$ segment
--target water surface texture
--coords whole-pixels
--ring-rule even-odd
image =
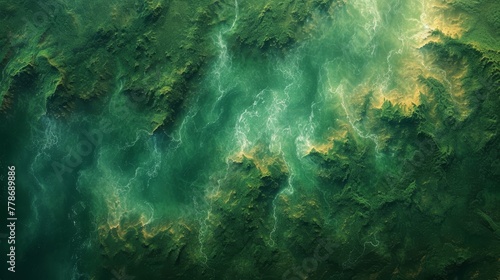
[[[15,274],[2,267],[2,279],[467,279],[500,279],[500,162],[498,124],[500,108],[500,4],[495,0],[463,1],[339,0],[233,1],[219,0],[75,1],[52,0],[15,2],[0,1],[1,77],[0,93],[1,169],[16,165],[17,233]],[[6,259],[7,243],[2,240],[2,259]],[[1,203],[8,204],[4,192]]]

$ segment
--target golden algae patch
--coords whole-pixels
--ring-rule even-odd
[[[247,151],[240,151],[233,155],[228,158],[230,160],[236,163],[242,163],[246,159],[251,160],[256,167],[260,172],[261,176],[270,176],[271,174],[269,167],[278,165],[281,173],[287,173],[288,171],[286,166],[281,158],[281,155],[274,155],[266,153],[265,146],[258,145]]]
[[[387,56],[386,61],[382,60],[372,53],[372,57],[367,59],[367,65],[360,66],[358,72],[362,71],[363,67],[374,69],[358,81],[349,76],[339,80],[339,73],[333,69],[328,71],[329,90],[332,95],[338,97],[350,125],[355,133],[362,138],[371,138],[376,142],[377,132],[371,130],[377,123],[377,110],[382,109],[383,104],[388,101],[399,109],[405,117],[410,117],[418,106],[422,104],[422,96],[427,96],[426,101],[435,102],[435,98],[426,85],[420,81],[421,77],[433,77],[446,86],[448,95],[452,102],[458,120],[464,120],[470,113],[470,107],[466,96],[463,81],[469,70],[468,65],[463,61],[458,61],[448,65],[444,65],[424,49],[427,44],[443,44],[442,35],[451,38],[459,38],[466,32],[462,29],[463,15],[457,12],[451,12],[449,4],[441,1],[430,1],[420,6],[413,7],[421,10],[419,18],[415,20],[416,25],[406,30],[407,34],[393,34],[399,41],[399,44],[395,44],[393,50],[386,52]],[[384,39],[388,42],[398,42],[390,38],[390,32]],[[330,77],[337,82],[332,84]],[[339,105],[334,105],[337,109]]]
[[[447,36],[456,39],[460,38],[466,31],[464,25],[465,15],[457,12],[451,9],[453,1],[431,0],[433,1],[425,1],[424,8],[424,12],[422,16],[423,22],[432,30],[438,30]]]

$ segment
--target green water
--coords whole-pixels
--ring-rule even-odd
[[[476,66],[481,63],[474,52],[448,51],[423,47],[432,37],[444,48],[472,42],[455,40],[436,19],[472,16],[451,5],[441,10],[434,1],[356,0],[324,10],[312,10],[309,18],[303,23],[300,40],[283,49],[238,48],[234,42],[240,31],[249,28],[244,3],[232,2],[220,4],[223,21],[211,25],[204,35],[210,52],[196,76],[188,80],[189,87],[180,107],[167,125],[158,125],[173,110],[159,100],[168,99],[170,93],[160,97],[147,96],[147,89],[135,91],[139,79],[142,85],[168,87],[169,64],[159,61],[156,72],[148,68],[138,75],[132,58],[118,53],[102,65],[106,87],[102,96],[79,99],[63,118],[50,112],[50,96],[57,91],[62,64],[50,61],[54,52],[49,40],[40,48],[38,29],[13,57],[33,53],[38,74],[15,88],[14,106],[2,118],[3,164],[15,164],[18,171],[19,234],[17,279],[112,279],[122,272],[138,279],[370,279],[466,279],[478,272],[480,280],[498,276],[499,226],[498,199],[497,111],[499,103],[494,88],[482,88],[480,75],[489,75],[498,82],[498,71]],[[111,3],[108,8],[92,1],[88,3],[64,3],[65,11],[70,11],[75,27],[53,26],[46,32],[60,38],[70,38],[71,27],[84,39],[90,26],[106,26],[111,20],[83,22],[132,3]],[[4,89],[22,62],[10,60],[1,79]],[[498,38],[489,33],[484,53],[498,53]],[[327,259],[317,258],[315,248],[328,239]],[[492,92],[478,105],[474,103],[474,89]],[[442,87],[442,94],[424,82],[432,77]],[[187,12],[174,1],[165,13]],[[133,13],[122,18],[122,25],[134,26]],[[167,29],[152,45],[161,51],[161,36],[169,37]],[[70,50],[63,50],[65,58],[72,55]],[[461,76],[458,65],[467,70]]]

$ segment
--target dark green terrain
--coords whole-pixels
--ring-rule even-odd
[[[18,212],[15,274],[2,267],[1,279],[486,279],[500,279],[500,2],[493,0],[463,1],[334,0],[240,1],[196,0],[94,1],[0,1],[0,127],[1,139],[0,162],[2,185],[6,185],[7,166],[16,165],[16,208]],[[5,263],[8,247],[2,238],[0,248]],[[6,188],[1,194],[1,205],[7,205]],[[1,211],[0,220],[5,220],[7,211]]]

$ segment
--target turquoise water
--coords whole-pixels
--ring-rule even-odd
[[[422,46],[430,39],[432,30],[451,28],[438,20],[444,14],[432,1],[356,0],[324,12],[316,12],[305,24],[304,39],[282,52],[273,49],[265,54],[240,52],[229,43],[242,23],[238,2],[228,4],[229,21],[214,26],[209,34],[215,55],[201,68],[202,75],[192,80],[189,95],[171,125],[158,127],[152,120],[160,113],[150,110],[151,99],[128,93],[125,86],[132,81],[124,62],[119,56],[111,75],[112,87],[102,103],[89,103],[66,118],[55,118],[46,111],[45,99],[58,81],[57,74],[45,73],[16,97],[14,112],[2,125],[2,136],[15,126],[15,135],[4,140],[9,148],[5,155],[23,175],[19,177],[22,223],[19,233],[20,275],[33,277],[33,271],[47,279],[111,279],[121,267],[139,280],[175,271],[169,249],[182,244],[186,255],[179,258],[199,276],[215,279],[234,276],[240,279],[278,279],[287,270],[311,255],[315,240],[320,236],[336,239],[335,265],[323,262],[308,274],[313,279],[351,279],[350,269],[358,269],[371,258],[391,256],[391,233],[400,221],[387,218],[383,212],[384,196],[402,197],[414,189],[399,189],[398,179],[383,187],[389,173],[409,172],[405,162],[418,148],[415,126],[393,125],[376,116],[385,100],[406,105],[404,110],[409,116],[422,102],[418,94],[428,95],[418,76],[432,77],[441,82],[447,90],[458,121],[466,119],[473,109],[460,92],[461,82]],[[274,254],[265,265],[254,262],[251,256],[224,254],[223,244],[228,236],[258,247],[263,257]],[[252,213],[251,219],[258,222],[257,229],[248,233],[239,231],[239,216],[235,214],[234,230],[226,217],[249,206],[261,209]],[[273,189],[258,199],[248,198],[257,183],[272,177]],[[140,243],[160,249],[153,259],[145,252],[139,253]],[[150,272],[138,262],[153,263],[152,259],[169,264],[165,267],[159,265]],[[419,188],[426,185],[426,178],[411,178],[400,178],[404,183],[415,182]],[[437,123],[432,132],[435,136],[446,135],[447,128]],[[234,167],[246,160],[253,163],[246,172]],[[428,212],[439,215],[440,210],[426,204],[427,195],[420,202],[431,208]],[[395,212],[412,213],[403,203]],[[417,254],[419,249],[407,244],[404,250]],[[455,155],[461,161],[467,153],[458,149]],[[442,136],[437,145],[443,146],[451,136]],[[409,243],[418,241],[418,237],[407,237]],[[225,268],[231,258],[235,268]],[[232,234],[221,235],[221,227]],[[245,234],[256,236],[252,239],[244,239]],[[157,79],[165,77],[160,70]],[[431,110],[427,116],[438,116]]]

